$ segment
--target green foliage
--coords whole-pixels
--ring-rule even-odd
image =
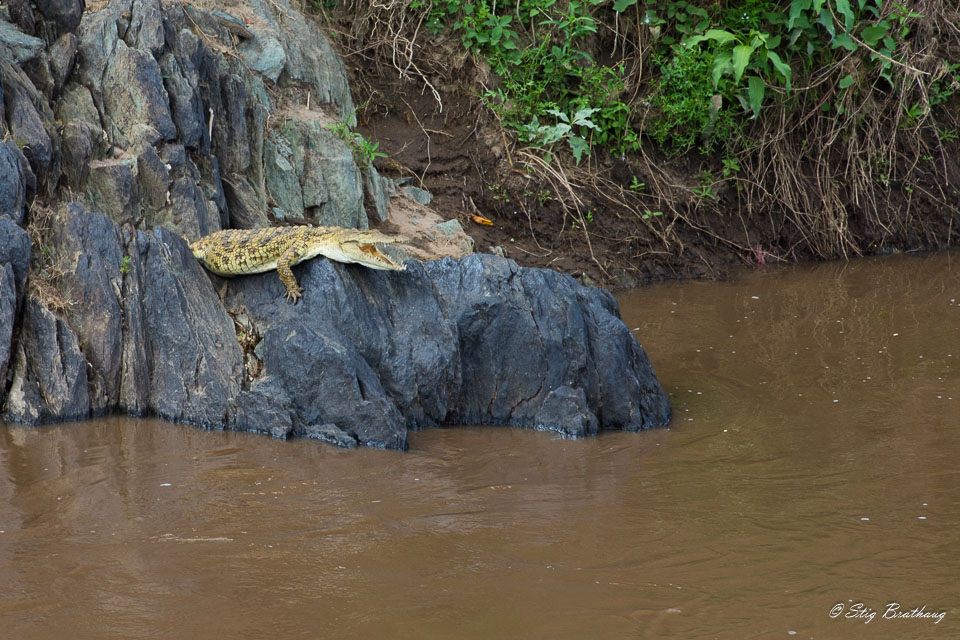
[[[427,22],[430,29],[436,32],[446,27],[459,34],[465,47],[487,60],[500,80],[499,86],[484,95],[485,103],[497,113],[505,126],[517,132],[522,142],[545,147],[563,143],[570,149],[578,163],[594,147],[604,147],[621,152],[639,148],[639,135],[629,126],[630,108],[618,97],[623,85],[623,66],[597,65],[583,49],[584,41],[598,32],[597,23],[592,13],[604,0],[523,0],[507,3],[497,3],[486,0],[465,3],[443,0],[432,3]],[[414,2],[410,6],[414,9],[428,5]]]
[[[387,154],[378,151],[379,146],[379,142],[368,142],[361,134],[352,131],[350,127],[346,122],[338,121],[325,127],[344,141],[351,150],[358,167],[364,169],[372,165],[377,158],[387,157]]]
[[[718,146],[724,146],[737,137],[742,126],[729,109],[723,109],[712,81],[711,71],[715,65],[714,57],[707,52],[675,45],[668,56],[654,58],[662,71],[651,101],[659,113],[650,121],[648,133],[665,149],[673,153],[681,153],[697,147],[706,153]]]
[[[638,150],[644,139],[652,139],[669,153],[731,151],[748,146],[749,123],[774,105],[789,108],[794,85],[828,68],[837,77],[816,90],[836,92],[821,103],[833,115],[843,115],[851,105],[850,98],[875,91],[879,79],[896,92],[914,75],[903,74],[905,44],[921,15],[902,4],[888,0],[736,0],[721,3],[693,0],[412,0],[407,10],[422,12],[428,31],[455,33],[467,49],[487,61],[499,80],[482,98],[507,128],[515,131],[522,142],[550,149],[557,144],[569,149],[578,163],[598,147],[620,154]],[[639,94],[653,107],[641,130],[635,129],[637,105],[627,105],[626,72],[622,64],[599,64],[591,55],[602,21],[611,26],[616,13],[618,25],[637,23],[648,38],[654,75],[640,86],[654,88],[648,95]],[[945,72],[932,78],[922,103],[905,107],[904,127],[925,124],[931,108],[946,103],[960,88],[960,64],[944,62]],[[835,65],[852,54],[854,65]],[[737,171],[725,166],[725,177]]]
[[[119,270],[122,275],[128,274],[131,270],[131,258],[129,255],[125,255],[122,259],[119,266]]]

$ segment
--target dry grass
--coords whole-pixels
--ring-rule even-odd
[[[64,278],[70,273],[63,256],[57,254],[49,242],[54,222],[55,215],[52,209],[34,202],[29,209],[29,217],[26,229],[32,245],[32,261],[28,285],[28,292],[31,297],[37,300],[56,315],[63,316],[74,303],[70,289]]]

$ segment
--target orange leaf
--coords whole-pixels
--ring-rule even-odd
[[[489,226],[493,226],[493,222],[487,218],[477,215],[473,215],[471,218],[473,222],[480,225]]]

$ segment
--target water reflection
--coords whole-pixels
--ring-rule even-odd
[[[954,637],[960,630],[957,527],[960,522],[957,419],[960,390],[953,359],[960,358],[960,276],[948,254],[747,273],[731,283],[680,283],[649,288],[621,299],[625,320],[637,331],[675,405],[672,429],[571,441],[541,433],[501,428],[428,430],[411,436],[411,452],[342,451],[312,442],[284,443],[249,434],[207,432],[159,422],[118,419],[37,429],[0,428],[0,619],[11,638],[327,637],[468,638],[770,638],[856,638]],[[881,608],[890,601],[948,611],[942,622],[831,620],[829,610],[839,602]]]

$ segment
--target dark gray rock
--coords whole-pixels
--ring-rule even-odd
[[[569,437],[581,437],[595,435],[598,431],[598,421],[596,416],[588,407],[585,393],[582,388],[574,389],[568,386],[562,386],[552,390],[548,393],[534,419],[535,428],[543,430],[555,431]]]
[[[65,320],[57,319],[89,360],[89,393],[84,382],[87,407],[97,413],[120,410],[136,414],[155,414],[165,418],[219,428],[224,427],[230,406],[239,394],[243,370],[241,354],[230,318],[226,314],[205,274],[181,238],[159,228],[150,233],[123,231],[101,214],[87,212],[81,205],[73,204],[58,211],[52,249],[69,267],[63,281],[74,297]],[[19,413],[29,416],[45,414],[23,410]]]
[[[376,373],[351,343],[327,332],[317,332],[297,319],[272,325],[263,336],[264,366],[269,375],[275,376],[288,395],[299,424],[333,423],[357,441],[366,445],[401,449],[406,448],[406,426],[395,404],[384,390]]]
[[[130,157],[120,159],[96,162],[90,166],[90,172],[86,182],[86,196],[88,205],[91,209],[105,214],[112,220],[121,224],[126,222],[139,223],[141,217],[137,176],[137,159]]]
[[[12,355],[12,341],[18,309],[25,292],[30,258],[30,242],[26,232],[8,219],[0,218],[0,407],[4,403],[6,391],[8,387],[8,373]]]
[[[66,84],[67,79],[73,70],[79,43],[78,37],[73,33],[65,33],[48,48],[49,66],[54,86],[53,98],[56,98],[62,91]]]
[[[17,309],[17,294],[12,265],[0,261],[0,408],[4,403],[8,386],[7,374],[11,356],[12,341]]]
[[[513,262],[488,256],[472,256],[458,262],[446,260],[421,266],[410,262],[406,273],[382,273],[317,259],[294,269],[306,293],[298,305],[281,304],[284,288],[274,273],[231,280],[225,302],[229,309],[242,309],[261,335],[265,379],[287,391],[293,410],[293,435],[303,434],[304,425],[331,423],[361,444],[402,448],[405,429],[442,424],[505,424],[548,427],[573,436],[591,435],[601,428],[636,430],[667,424],[670,413],[666,398],[635,338],[617,317],[616,304],[604,291],[581,287],[571,278],[550,271],[520,268]]]
[[[67,185],[72,189],[79,192],[83,191],[90,173],[90,163],[94,155],[95,145],[92,140],[93,135],[90,126],[78,121],[68,121],[64,128],[61,140],[63,164],[63,172]]]
[[[85,0],[34,0],[35,7],[44,18],[44,23],[53,26],[52,36],[51,40],[67,32],[75,31],[81,21],[85,5]]]
[[[165,46],[165,39],[162,14],[159,0],[134,0],[132,4],[130,24],[124,35],[125,42],[131,47],[145,51],[155,56],[159,55]]]
[[[130,48],[122,41],[118,41],[113,55],[109,58],[103,78],[103,101],[108,133],[116,145],[126,148],[137,149],[147,145],[152,145],[162,140],[174,140],[177,132],[170,113],[169,100],[163,84],[159,65],[150,53]]]
[[[572,278],[545,270],[523,269],[507,260],[481,255],[420,265],[411,261],[406,272],[379,272],[317,258],[294,269],[306,294],[297,306],[283,300],[284,289],[275,273],[225,280],[206,276],[182,239],[160,228],[149,234],[120,229],[104,217],[72,204],[58,213],[53,249],[68,265],[65,282],[75,297],[63,320],[38,305],[32,309],[13,352],[14,380],[5,415],[26,423],[122,409],[217,428],[243,429],[280,437],[305,436],[345,445],[406,448],[407,429],[442,424],[506,424],[553,429],[571,436],[591,435],[601,429],[642,429],[667,423],[671,410],[642,350],[617,316],[616,304],[607,292],[581,287]],[[243,329],[247,355],[243,352],[227,308]],[[76,388],[82,381],[85,403],[78,400]],[[223,304],[210,280],[225,290]],[[14,270],[4,269],[0,275],[8,282]],[[9,316],[9,299],[0,310]]]
[[[257,192],[247,181],[244,177],[238,174],[234,174],[223,181],[224,190],[230,216],[230,227],[241,229],[251,229],[269,226],[269,220],[265,212],[265,205],[258,200]]]
[[[184,69],[182,60],[170,53],[162,55],[159,63],[163,78],[164,86],[170,98],[171,112],[173,120],[176,126],[180,143],[189,148],[198,148],[202,142],[205,128],[202,102],[198,89],[198,74],[188,58],[185,62],[191,67]]]
[[[269,377],[255,381],[250,390],[241,393],[231,411],[231,424],[232,428],[248,431],[268,434],[274,437],[286,438],[293,434],[294,429],[293,412],[290,408],[292,404],[288,393],[277,378]]]
[[[109,59],[116,49],[119,38],[117,23],[119,12],[112,4],[100,11],[84,15],[76,33],[79,39],[78,48],[80,63],[78,70],[80,81],[91,93],[99,109],[103,107],[103,77]]]
[[[220,230],[220,216],[215,204],[207,200],[202,191],[191,178],[184,177],[174,180],[170,188],[170,205],[148,219],[148,224],[165,226],[191,241],[213,232]]]
[[[138,254],[132,257],[144,264],[144,280],[141,286],[144,324],[147,341],[146,362],[150,363],[148,379],[150,383],[148,403],[151,411],[166,419],[188,422],[210,428],[223,428],[231,403],[238,396],[243,373],[242,353],[237,342],[232,321],[218,302],[218,297],[205,273],[183,240],[163,229],[155,229],[152,234],[138,234],[137,245]]]
[[[152,147],[149,147],[137,157],[137,175],[141,201],[146,210],[153,211],[158,211],[167,204],[167,198],[171,181],[170,175],[162,159]]]
[[[77,337],[78,343],[90,365],[88,378],[90,407],[94,414],[103,414],[118,405],[124,314],[121,298],[121,284],[123,279],[124,251],[119,228],[103,215],[87,213],[81,205],[74,203],[57,212],[51,240],[57,254],[69,268],[69,283],[73,303],[67,310],[66,319]]]
[[[60,148],[60,140],[52,111],[48,107],[46,98],[38,93],[30,80],[20,68],[0,61],[0,72],[2,76],[5,113],[13,141],[22,151],[29,163],[33,174],[37,177],[38,187],[51,197],[54,193],[60,176],[61,161]]]
[[[21,65],[23,70],[35,88],[38,94],[48,97],[52,97],[55,91],[55,82],[49,64],[49,57],[47,51],[42,51],[39,55]]]
[[[343,448],[352,449],[356,448],[358,445],[357,439],[339,428],[334,424],[328,423],[319,425],[309,425],[295,429],[293,435],[297,437],[301,437],[319,440],[333,444]]]
[[[11,220],[0,217],[0,264],[10,264],[14,278],[16,289],[21,296],[25,292],[30,262],[31,246],[29,238],[26,232]]]
[[[40,54],[44,47],[44,40],[26,34],[13,25],[0,18],[0,60],[19,65],[34,58]]]
[[[387,181],[381,178],[375,167],[371,165],[362,169],[364,192],[364,201],[365,209],[368,220],[376,220],[384,223],[387,219],[387,207],[389,199],[387,188]]]
[[[74,333],[63,319],[57,317],[37,300],[32,298],[27,300],[18,342],[14,352],[12,367],[12,382],[3,407],[2,417],[5,421],[29,425],[87,418],[91,412],[87,390],[87,364]]]
[[[18,224],[22,223],[24,219],[26,201],[28,190],[27,172],[29,171],[28,164],[24,156],[11,140],[0,144],[0,219],[7,218]]]
[[[8,0],[7,5],[11,20],[24,33],[28,35],[35,35],[36,22],[30,0]]]

